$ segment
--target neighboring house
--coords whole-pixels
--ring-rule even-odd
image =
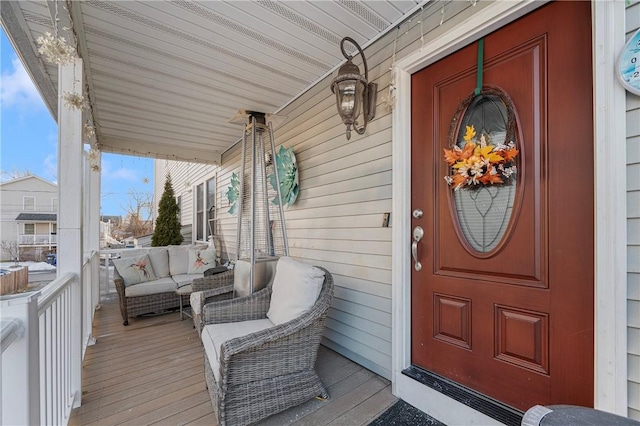
[[[57,212],[58,190],[57,185],[34,175],[31,175],[0,183],[0,192],[1,202],[0,206],[1,238],[3,242],[15,241],[21,249],[22,259],[44,261],[44,254],[56,250],[57,246]],[[3,251],[1,255],[2,260],[11,260],[9,253]]]
[[[378,84],[378,109],[364,136],[347,141],[336,114],[329,76],[277,113],[289,118],[275,133],[275,144],[294,148],[300,172],[300,193],[297,203],[285,212],[291,256],[322,266],[333,272],[336,284],[335,301],[327,319],[324,344],[394,382],[395,394],[441,419],[489,421],[479,412],[455,401],[454,393],[441,394],[450,379],[515,406],[524,391],[538,389],[529,401],[563,402],[561,380],[549,379],[550,375],[576,365],[569,381],[584,405],[598,404],[640,420],[640,129],[640,97],[626,93],[627,257],[618,250],[606,279],[606,291],[596,267],[612,250],[592,246],[596,229],[593,216],[603,201],[592,199],[591,169],[584,181],[575,174],[560,178],[565,162],[594,162],[590,152],[582,159],[577,154],[592,144],[561,152],[558,142],[578,137],[593,141],[591,99],[601,91],[619,90],[614,80],[592,86],[590,43],[585,43],[587,77],[576,86],[580,89],[555,99],[554,94],[577,76],[551,73],[547,82],[532,68],[527,81],[518,67],[518,80],[505,80],[499,71],[486,71],[484,83],[515,93],[521,90],[507,82],[521,80],[529,88],[547,85],[541,94],[551,106],[541,117],[549,121],[549,133],[557,122],[551,107],[580,114],[565,134],[549,135],[549,142],[522,148],[523,158],[541,150],[551,156],[543,163],[531,161],[521,173],[527,193],[517,203],[535,216],[518,219],[525,227],[499,238],[511,240],[508,251],[501,245],[485,254],[464,242],[470,236],[452,224],[447,191],[435,186],[447,172],[441,148],[414,140],[411,149],[411,123],[439,123],[441,144],[447,145],[452,114],[476,83],[477,42],[468,39],[464,50],[453,41],[485,18],[477,18],[467,2],[452,2],[446,13],[447,25],[424,34],[425,49],[421,49],[420,30],[388,34],[365,50],[372,76]],[[238,143],[223,153],[220,167],[158,159],[155,164],[155,199],[160,199],[166,174],[170,172],[181,211],[181,224],[193,224],[193,241],[205,241],[210,232],[208,222],[213,219],[216,244],[223,258],[234,258],[237,217],[229,215],[226,194],[232,174],[240,172],[240,147]],[[563,360],[555,351],[569,336],[548,328],[548,318],[565,317],[568,308],[576,310],[562,321],[583,317],[588,339],[574,339]],[[520,56],[504,56],[504,75],[509,75],[509,60],[531,56],[517,67],[535,64],[556,38],[535,38],[515,48]],[[596,299],[621,290],[627,295],[628,315],[616,315],[613,300],[603,302],[599,317],[617,316],[608,326],[595,318]],[[508,53],[513,27],[536,25],[524,20],[486,37],[485,52],[501,48]],[[415,273],[409,250],[414,226],[423,226],[426,235],[418,247],[423,269]],[[388,69],[400,62],[404,80],[396,80],[394,113],[388,106],[390,75]],[[627,5],[627,38],[640,26],[640,2]],[[547,301],[522,303],[540,292],[524,290],[541,286],[553,289],[555,296]],[[501,388],[491,377],[520,376],[518,389]],[[614,325],[627,324],[627,334],[603,343]],[[440,117],[428,102],[416,103],[416,98],[435,98],[446,112]],[[521,114],[536,114],[521,96],[514,107]],[[626,365],[627,377],[607,381],[611,370]],[[430,142],[434,129],[415,124],[414,130]],[[575,99],[584,94],[583,108],[560,104],[562,99]],[[611,366],[598,360],[607,359],[605,346],[619,352]],[[413,368],[413,364],[446,377],[442,382]],[[420,90],[410,107],[409,78]],[[556,182],[549,186],[541,173],[558,173]],[[394,229],[381,226],[385,214],[391,212]],[[430,51],[445,52],[453,59],[434,60]],[[481,282],[511,282],[497,290]],[[573,253],[559,264],[554,263],[566,249]],[[486,352],[486,361],[476,362],[477,350]],[[416,71],[428,64],[434,77]],[[492,307],[484,311],[484,298],[493,297]],[[467,369],[482,380],[465,380]],[[493,70],[501,62],[490,52]],[[573,205],[550,197],[571,197]],[[583,300],[570,308],[563,300]],[[473,331],[471,327],[484,327],[483,336]],[[437,348],[423,353],[421,344]],[[609,228],[599,235],[621,232]],[[418,214],[414,209],[424,210],[426,220]],[[529,255],[511,258],[509,252]],[[617,117],[624,130],[625,116]],[[592,37],[588,28],[582,40]],[[556,191],[571,188],[564,196]],[[588,132],[579,133],[583,122]],[[461,84],[447,86],[453,79]],[[572,382],[579,375],[584,382]]]
[[[100,221],[100,241],[99,239],[100,248],[108,248],[112,245],[116,244],[119,245],[119,241],[115,240],[112,235],[115,228],[121,225],[122,220],[121,216],[114,216],[102,215]]]
[[[154,209],[157,218],[159,201],[163,193],[167,174],[171,175],[174,192],[179,209],[179,219],[182,226],[181,233],[185,239],[183,243],[196,242],[207,242],[209,236],[213,235],[216,243],[225,253],[228,241],[220,237],[221,231],[217,224],[216,215],[216,205],[220,200],[216,198],[216,167],[207,165],[173,161],[167,161],[163,163],[156,161],[155,166]]]

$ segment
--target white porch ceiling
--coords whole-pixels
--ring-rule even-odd
[[[97,132],[97,141],[103,151],[200,162],[213,162],[240,137],[241,128],[227,122],[239,108],[273,113],[302,93],[344,61],[338,44],[344,35],[352,37],[363,47],[419,9],[423,0],[331,1],[279,1],[267,0],[245,1],[120,1],[86,0],[80,1],[57,1],[60,35],[67,36],[61,27],[69,27],[69,9],[80,55],[84,61],[86,82]],[[52,32],[56,8],[55,1],[0,1],[3,25],[53,115],[57,118],[57,67],[44,61],[37,52],[36,39],[47,31]]]

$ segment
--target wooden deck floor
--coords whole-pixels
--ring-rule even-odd
[[[105,304],[96,313],[93,332],[97,343],[87,349],[83,370],[83,391],[82,406],[73,411],[69,425],[206,425],[216,425],[210,400],[204,384],[203,351],[199,339],[190,319],[180,321],[178,313],[132,319],[128,327],[123,327],[117,304]],[[397,400],[391,393],[391,383],[321,345],[316,368],[330,395],[328,401],[312,400],[265,420],[261,425],[277,426],[290,424],[305,425],[366,425],[393,404]]]

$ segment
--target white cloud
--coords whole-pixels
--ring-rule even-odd
[[[103,156],[101,165],[102,173],[102,180],[117,180],[136,181],[140,180],[138,173],[138,171],[133,169],[122,167],[115,169],[113,169],[111,162],[107,161]]]
[[[3,106],[14,106],[30,108],[37,107],[42,107],[43,105],[40,95],[18,58],[12,59],[12,67],[4,72],[0,81],[0,101]]]

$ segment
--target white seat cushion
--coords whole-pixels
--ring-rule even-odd
[[[221,350],[221,346],[223,342],[273,327],[275,325],[267,318],[264,319],[231,323],[212,324],[205,326],[201,336],[206,355],[212,368],[216,382],[220,383],[220,364],[219,359]]]
[[[199,278],[203,278],[205,274],[201,273],[197,274],[185,274],[173,275],[172,277],[177,284],[178,289],[179,288],[184,286],[191,285],[194,279]]]
[[[324,271],[311,265],[296,261],[288,257],[281,257],[277,263],[270,304],[267,316],[276,325],[283,324],[296,318],[311,308],[319,296],[324,280]]]
[[[167,292],[176,291],[177,287],[176,282],[170,277],[165,277],[157,280],[145,282],[125,287],[125,296],[129,297],[149,295]]]

